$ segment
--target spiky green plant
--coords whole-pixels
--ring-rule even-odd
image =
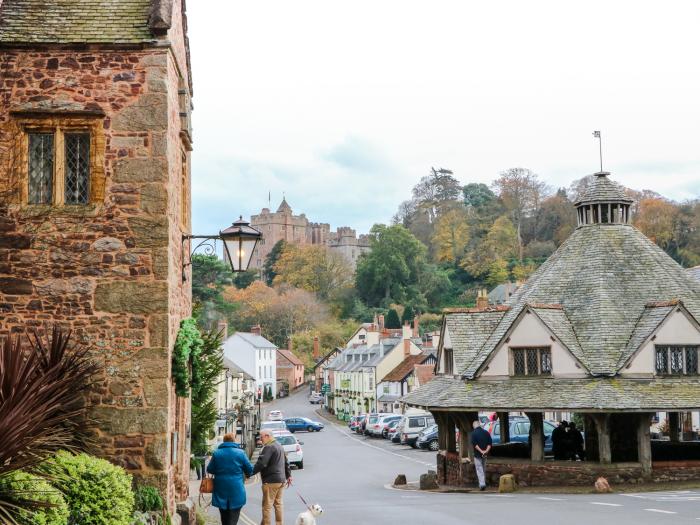
[[[0,479],[19,470],[34,472],[40,463],[60,450],[83,450],[89,447],[89,439],[85,432],[86,410],[85,397],[98,368],[91,358],[87,347],[71,348],[69,344],[71,334],[54,327],[50,339],[43,338],[35,332],[24,341],[20,335],[5,338],[0,345],[0,450]],[[13,491],[10,484],[6,484],[4,489],[0,489],[0,523],[16,523],[16,517],[20,509],[29,510],[45,507],[45,503],[30,493]]]

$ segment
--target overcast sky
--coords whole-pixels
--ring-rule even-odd
[[[375,222],[389,222],[400,202],[410,197],[410,189],[432,166],[450,168],[461,182],[492,182],[502,170],[517,166],[530,168],[553,187],[569,185],[571,181],[598,170],[598,145],[591,131],[602,130],[604,165],[615,180],[635,189],[652,189],[678,201],[700,196],[700,3],[696,1],[508,1],[314,0],[285,1],[191,0],[187,4],[194,84],[193,232],[209,234],[268,205],[268,191],[275,209],[284,194],[296,213],[305,212],[311,220],[367,231]]]

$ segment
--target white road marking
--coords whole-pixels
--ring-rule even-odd
[[[404,459],[424,466],[428,466],[435,467],[435,465],[425,463],[425,462],[394,452],[388,450],[384,448],[376,446],[349,435],[345,432],[337,428],[334,424],[332,427],[342,435],[352,441],[364,446],[375,449],[394,456],[399,457]]]
[[[565,500],[561,498],[543,497],[539,497],[536,499],[551,501],[563,501]]]
[[[484,495],[482,496],[489,497],[508,498],[513,498],[516,496],[505,494],[482,494]]]
[[[643,509],[643,510],[651,512],[661,513],[668,514],[677,514],[677,512],[673,511],[664,510],[660,509],[654,509],[651,508],[647,509]]]
[[[259,525],[241,511],[240,518],[243,522],[246,525]]]
[[[590,502],[590,504],[594,505],[607,506],[620,507],[624,505],[615,503],[600,502]]]

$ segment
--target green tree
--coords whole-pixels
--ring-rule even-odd
[[[398,314],[396,310],[392,308],[388,312],[385,321],[385,327],[389,329],[397,329],[402,327],[401,322]]]
[[[243,272],[239,272],[235,274],[233,280],[233,284],[238,288],[246,288],[258,279],[259,273],[258,271],[253,269],[254,270],[248,270]]]
[[[507,282],[509,277],[508,264],[503,258],[497,258],[489,265],[488,272],[486,279],[486,283],[491,286],[494,286]]]
[[[382,224],[373,226],[370,233],[370,243],[371,251],[360,258],[357,266],[355,283],[360,297],[370,305],[377,305],[383,301],[387,304],[393,299],[400,302],[410,297],[409,287],[417,285],[426,264],[426,247],[402,225],[387,226]]]
[[[263,269],[264,280],[268,286],[272,286],[274,280],[276,276],[275,266],[278,260],[286,249],[287,243],[283,240],[279,240],[273,247],[266,257],[264,262]]]
[[[495,194],[486,184],[480,183],[469,183],[464,186],[462,190],[464,199],[464,203],[467,208],[477,209],[481,209],[493,203],[497,200],[497,196]]]
[[[411,305],[409,303],[404,309],[403,313],[401,317],[401,322],[404,323],[409,322],[409,323],[413,322],[415,315],[414,311]]]
[[[230,267],[215,255],[197,255],[192,256],[192,296],[195,309],[198,313],[197,318],[198,324],[204,328],[212,327],[217,320],[222,318],[227,319],[230,323],[236,310],[236,305],[225,300],[223,296],[224,289],[232,284],[233,280]]]
[[[214,426],[218,416],[216,410],[215,395],[223,369],[223,355],[221,349],[222,333],[213,331],[202,332],[202,344],[197,358],[192,360],[191,418],[191,447],[196,456],[207,452],[209,432]]]

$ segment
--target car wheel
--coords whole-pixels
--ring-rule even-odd
[[[428,445],[429,450],[435,452],[439,450],[439,445],[438,440],[431,440]]]
[[[416,442],[411,443],[410,445],[412,448],[417,449],[418,447]]]
[[[306,430],[308,431],[306,432],[312,432],[314,430],[312,426],[307,426]]]
[[[295,430],[289,429],[290,434],[291,433],[295,433]]]
[[[304,468],[303,461],[303,460],[297,463],[297,468],[300,469],[300,470]]]

